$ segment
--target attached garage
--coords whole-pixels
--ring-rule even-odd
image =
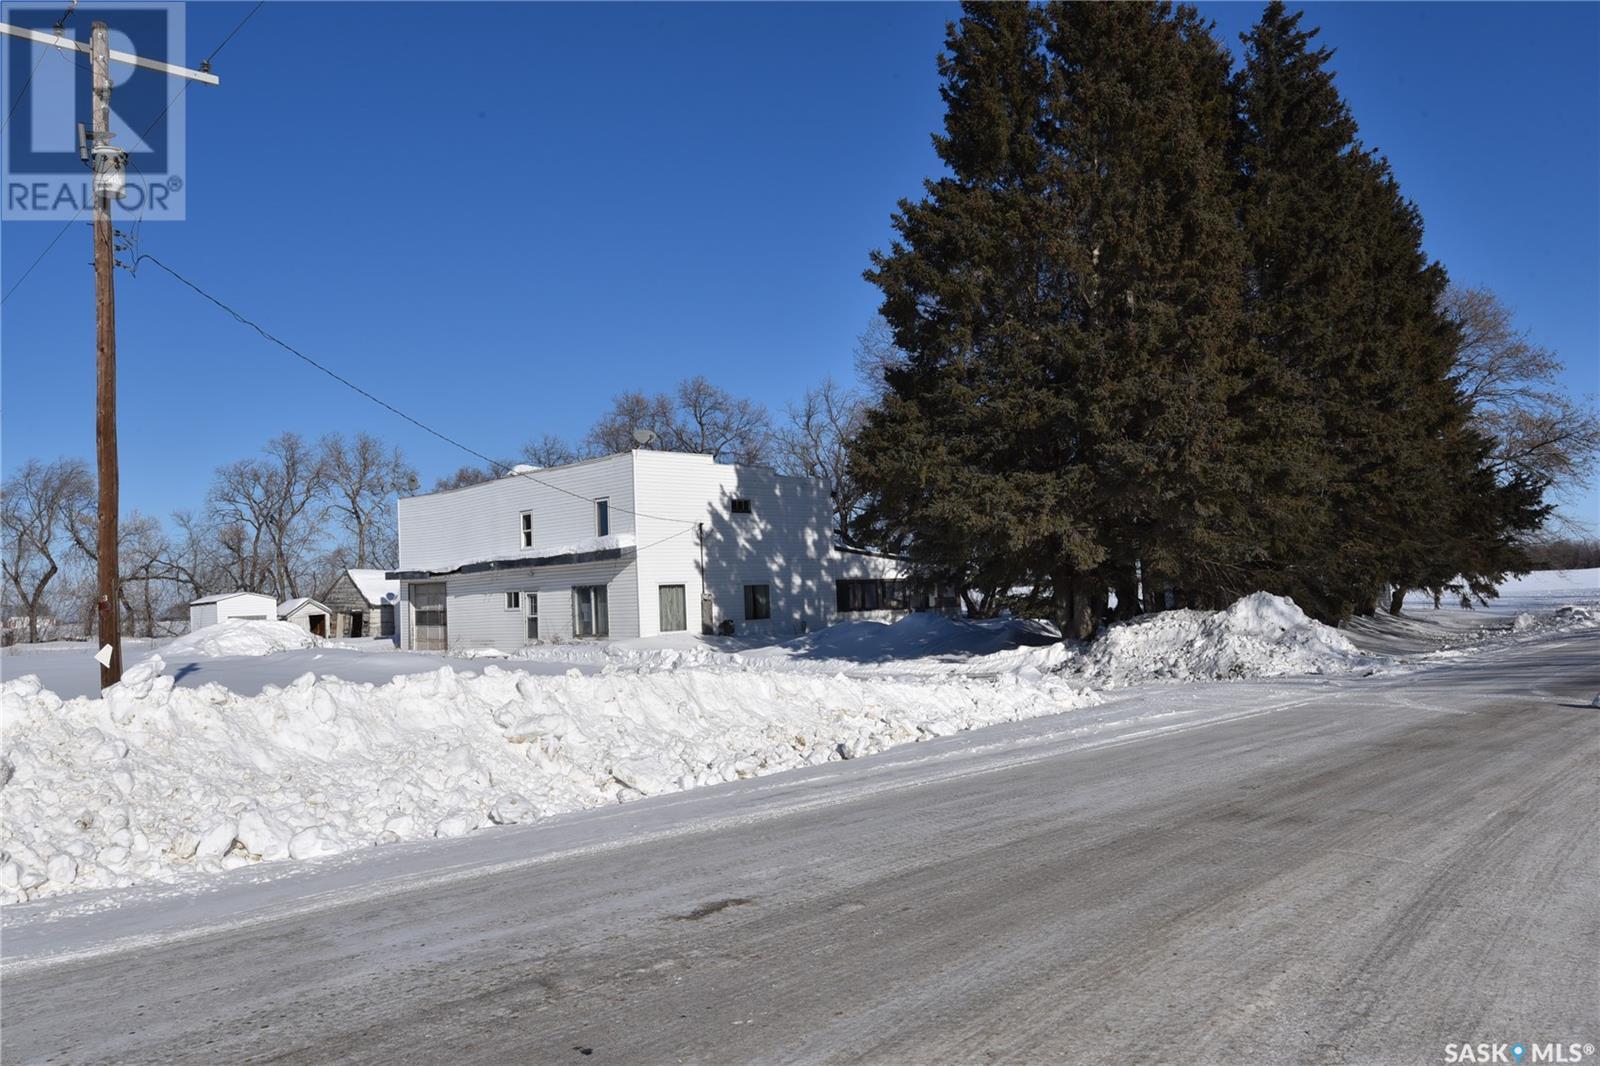
[[[408,587],[413,613],[413,646],[416,650],[435,651],[449,651],[447,620],[446,582],[413,583]]]
[[[203,597],[190,602],[189,607],[190,631],[232,620],[272,620],[278,616],[276,600],[269,595],[240,591]]]

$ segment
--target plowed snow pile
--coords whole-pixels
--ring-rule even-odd
[[[208,626],[173,640],[161,648],[161,655],[172,660],[187,656],[219,657],[224,656],[261,656],[283,651],[314,647],[324,642],[293,623],[274,620],[229,620],[213,626]]]
[[[0,685],[6,747],[0,765],[0,896],[14,900],[85,888],[171,880],[267,860],[302,858],[407,838],[460,835],[492,822],[508,822],[875,752],[893,745],[1082,706],[1096,699],[1062,681],[858,679],[752,671],[690,669],[537,677],[489,666],[481,675],[444,669],[375,686],[307,675],[292,685],[245,698],[213,685],[176,689],[158,657],[132,668],[106,698],[61,701],[29,676]]]
[[[965,623],[924,615],[892,625],[858,623],[762,654],[732,654],[698,645],[617,651],[599,674],[539,675],[487,664],[481,674],[443,668],[378,685],[307,674],[292,684],[243,697],[218,684],[176,688],[160,656],[138,664],[105,697],[62,700],[29,675],[0,685],[0,900],[187,877],[270,860],[309,857],[408,838],[461,835],[472,829],[881,751],[893,745],[1097,703],[1079,684],[1112,687],[1150,681],[1351,672],[1375,665],[1338,632],[1310,620],[1287,599],[1256,593],[1222,612],[1174,611],[1113,627],[1091,645],[1037,644],[1042,631],[1032,623]],[[239,622],[206,629],[162,648],[163,657],[263,655],[288,648],[332,646],[285,622]]]
[[[1361,672],[1375,667],[1382,661],[1362,654],[1341,632],[1307,617],[1290,598],[1257,593],[1243,598],[1224,611],[1173,610],[1113,626],[1059,668],[1097,686],[1114,687],[1150,682]]]

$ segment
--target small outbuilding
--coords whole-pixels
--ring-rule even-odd
[[[190,632],[231,620],[271,620],[278,616],[276,600],[269,595],[244,591],[236,591],[208,596],[191,601],[189,605]]]
[[[395,632],[395,607],[399,599],[399,581],[386,578],[386,571],[374,569],[347,569],[335,582],[324,599],[332,615],[332,635],[341,638],[362,638],[393,637]]]
[[[325,637],[329,635],[329,609],[319,601],[306,597],[298,597],[277,605],[277,617],[282,621],[288,622],[308,631],[314,636]]]

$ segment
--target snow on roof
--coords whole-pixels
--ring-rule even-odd
[[[308,597],[297,597],[277,605],[277,612],[280,618],[285,618],[296,611],[309,605],[318,609],[324,614],[328,613],[328,609],[318,601]]]
[[[352,569],[346,571],[362,596],[369,604],[392,604],[398,602],[399,581],[386,579],[386,571],[379,569]]]
[[[190,601],[191,606],[215,603],[230,598],[240,596],[252,596],[270,600],[272,597],[264,593],[257,593],[240,590],[232,592],[209,595]]]

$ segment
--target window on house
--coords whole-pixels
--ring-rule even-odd
[[[735,514],[753,514],[752,501],[747,498],[733,498],[731,501],[731,511]]]
[[[534,546],[533,531],[533,515],[531,511],[521,512],[520,521],[520,546],[525,549],[530,549]]]
[[[659,627],[662,632],[678,632],[687,630],[686,595],[685,585],[659,585]]]
[[[926,595],[913,590],[907,582],[899,580],[845,579],[836,582],[836,608],[840,613],[882,610],[915,610],[924,609],[930,605]]]
[[[596,535],[603,537],[610,535],[609,522],[609,503],[607,499],[600,499],[595,501]]]
[[[521,610],[521,593],[518,591],[508,591],[504,593],[504,606],[507,611],[517,611]]]
[[[744,585],[744,618],[749,621],[770,619],[770,589],[768,585]]]
[[[527,615],[526,639],[530,642],[537,641],[539,637],[538,612],[538,594],[534,592],[529,592],[526,597]]]
[[[574,634],[579,637],[605,637],[609,635],[607,588],[603,585],[574,587],[573,591],[574,605]]]

